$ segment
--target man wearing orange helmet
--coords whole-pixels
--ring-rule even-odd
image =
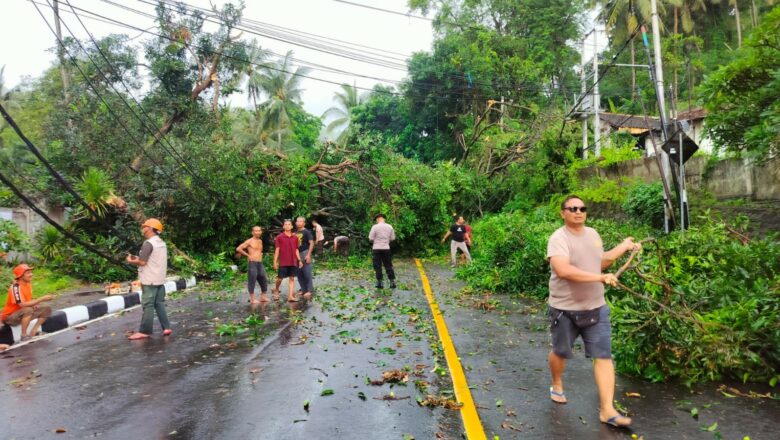
[[[125,260],[130,264],[138,267],[138,273],[142,288],[142,298],[143,314],[139,331],[130,335],[127,339],[134,340],[149,338],[153,330],[154,313],[157,315],[165,337],[172,333],[165,306],[165,285],[167,270],[167,248],[165,242],[158,236],[163,230],[163,225],[158,219],[150,218],[143,223],[141,227],[142,233],[145,239],[138,256],[128,255]]]
[[[21,325],[21,339],[24,341],[37,334],[44,321],[51,315],[52,311],[49,306],[41,305],[41,303],[49,301],[53,299],[53,295],[46,295],[40,298],[33,299],[32,294],[32,286],[31,282],[33,275],[33,268],[25,264],[20,264],[13,269],[15,279],[8,292],[6,303],[1,316],[2,322],[11,326]],[[34,319],[38,319],[30,332],[28,331],[30,323]]]

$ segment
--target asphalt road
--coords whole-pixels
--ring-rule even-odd
[[[157,332],[151,340],[128,342],[124,334],[138,327],[140,309],[87,324],[0,354],[0,439],[86,438],[132,439],[334,439],[460,439],[464,430],[458,410],[420,405],[430,394],[445,403],[452,398],[452,387],[417,271],[411,261],[398,261],[399,290],[375,291],[368,268],[317,272],[317,295],[311,303],[277,303],[251,310],[238,280],[233,287],[175,294],[167,303],[175,335],[166,339]],[[629,439],[632,434],[645,439],[774,439],[780,424],[780,402],[761,398],[727,397],[717,391],[718,383],[690,389],[674,384],[654,384],[619,376],[616,397],[635,420],[633,431],[614,429],[599,423],[591,368],[581,351],[570,364],[565,377],[569,405],[554,405],[548,398],[549,377],[545,359],[549,346],[544,310],[538,304],[504,296],[491,298],[490,311],[480,306],[481,297],[464,296],[450,269],[434,264],[424,264],[464,368],[488,439]],[[383,378],[383,373],[394,373],[399,383],[370,384]],[[764,391],[753,385],[739,385],[738,389]],[[625,397],[628,391],[642,397]]]
[[[0,430],[0,438],[17,439],[63,438],[158,439],[264,438],[275,439],[322,438],[358,439],[375,438],[459,438],[462,428],[457,410],[421,407],[416,396],[445,393],[452,385],[434,369],[432,346],[435,336],[416,272],[404,269],[399,281],[402,288],[392,292],[371,290],[365,273],[319,273],[318,296],[310,303],[279,303],[251,311],[239,286],[224,292],[193,292],[167,302],[174,335],[165,339],[158,332],[151,340],[127,342],[124,334],[138,327],[140,308],[72,329],[0,355],[0,419],[7,422]],[[368,381],[381,379],[383,371],[402,370],[406,383],[370,385]],[[263,324],[250,326],[244,320],[253,314],[265,319]],[[239,334],[218,336],[216,331],[229,329],[243,327]]]

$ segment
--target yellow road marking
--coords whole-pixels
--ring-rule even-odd
[[[434,296],[420,259],[414,259],[419,271],[426,297],[430,306],[453,382],[455,396],[458,402],[462,404],[460,411],[468,440],[486,440],[486,436],[472,397],[464,372],[445,322]]]

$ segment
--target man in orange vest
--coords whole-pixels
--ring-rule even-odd
[[[13,269],[15,279],[13,283],[9,288],[8,294],[5,306],[2,311],[2,322],[10,326],[21,325],[21,340],[26,340],[33,336],[37,335],[42,324],[51,315],[52,311],[50,307],[40,304],[54,299],[52,295],[46,295],[40,298],[33,299],[31,282],[33,275],[33,268],[25,264],[20,264]],[[28,331],[30,323],[34,319],[38,319],[30,332]]]

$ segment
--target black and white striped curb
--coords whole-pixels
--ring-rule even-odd
[[[65,329],[107,314],[118,312],[137,305],[141,305],[141,290],[126,294],[111,296],[82,305],[74,306],[55,311],[41,326],[42,332],[51,333]],[[195,286],[196,282],[194,276],[186,279],[182,278],[168,281],[164,284],[166,293],[183,290]],[[13,343],[21,341],[21,326],[4,326],[0,331],[0,343],[6,343],[12,338]]]

